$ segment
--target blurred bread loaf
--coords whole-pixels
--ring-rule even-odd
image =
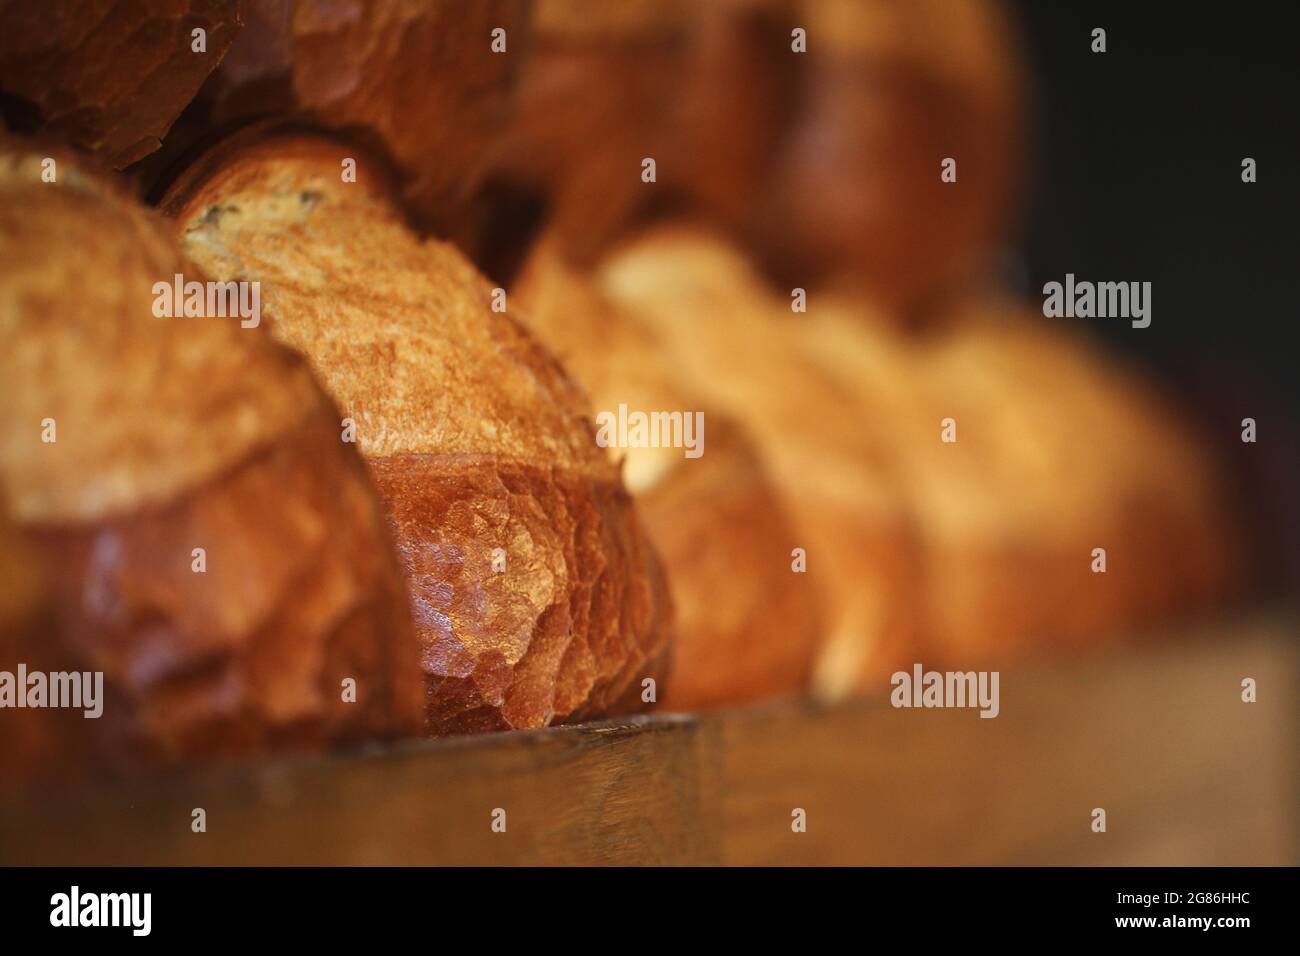
[[[453,210],[472,190],[491,140],[496,137],[508,107],[513,81],[529,41],[527,0],[357,0],[342,4],[297,0],[244,0],[241,9],[247,26],[201,94],[199,106],[206,111],[208,128],[277,114],[341,132],[389,158],[399,175],[400,194],[409,214],[426,226],[445,226]]]
[[[0,580],[5,584],[0,590],[0,672],[16,675],[20,664],[38,670],[52,670],[50,635],[54,628],[49,593],[40,568],[38,557],[10,517],[4,502],[0,500]],[[81,715],[29,709],[0,711],[0,731],[3,741],[0,751],[0,791],[47,777],[58,763],[75,761],[76,755],[71,749],[78,727],[68,721],[83,719]]]
[[[477,199],[473,217],[454,235],[492,275],[508,279],[518,260],[500,268],[517,233],[543,225],[563,255],[578,264],[592,265],[613,241],[662,211],[688,209],[696,217],[740,235],[763,227],[761,198],[771,178],[785,129],[799,103],[801,59],[790,53],[790,0],[720,0],[702,5],[673,0],[625,0],[607,5],[570,0],[537,0],[512,107],[492,152],[487,183]],[[654,161],[653,180],[644,163]]]
[[[36,617],[47,598],[46,586],[37,564],[37,560],[8,513],[6,502],[0,499],[0,580],[4,580],[6,586],[0,592],[0,635],[7,639],[25,627]]]
[[[119,170],[158,149],[169,130],[241,30],[238,0],[169,0],[159,3],[122,3],[111,0],[56,0],[35,4],[19,0],[0,1],[0,91],[8,95],[6,106],[11,128],[28,132],[41,131],[82,148],[97,151]]]
[[[888,424],[860,414],[854,387],[827,375],[801,351],[800,330],[789,305],[769,290],[746,258],[726,242],[688,225],[663,225],[616,249],[597,271],[601,288],[617,303],[640,314],[662,338],[673,361],[704,400],[739,420],[754,436],[763,459],[796,524],[797,545],[806,551],[807,573],[824,593],[826,640],[824,686],[832,692],[843,690],[834,683],[841,675],[882,674],[913,660],[921,637],[919,559],[908,515],[881,432]]]
[[[520,69],[512,109],[491,154],[491,202],[543,206],[549,229],[567,257],[586,264],[595,260],[607,243],[639,215],[653,196],[652,187],[642,181],[643,159],[663,160],[674,103],[682,86],[690,6],[681,0],[629,0],[619,3],[593,4],[575,0],[536,0],[532,8],[531,39]],[[469,244],[491,256],[498,231],[497,224]]]
[[[667,148],[656,148],[654,154],[667,157],[660,164],[661,189],[670,194],[664,202],[686,210],[695,218],[749,239],[765,226],[761,217],[762,207],[787,130],[796,121],[805,79],[807,57],[793,54],[790,44],[796,9],[794,0],[718,0],[693,6],[688,18],[679,92],[673,103]]]
[[[876,317],[914,320],[938,299],[969,283],[1007,227],[1020,168],[1024,131],[1023,81],[1010,28],[996,0],[802,0],[795,21],[807,31],[807,88],[766,193],[768,224],[761,237],[771,269],[783,282],[804,287],[846,282],[862,288],[889,311]],[[943,162],[955,160],[955,180],[943,181]]]
[[[38,561],[58,625],[40,641],[43,660],[104,675],[103,718],[76,722],[93,735],[96,757],[117,765],[285,747],[313,746],[410,732],[418,727],[418,667],[408,611],[378,501],[358,455],[339,441],[339,417],[301,358],[235,318],[161,316],[155,284],[204,278],[181,254],[161,221],[61,157],[57,182],[44,182],[40,157],[9,149],[0,158],[0,368],[9,403],[0,419],[0,472],[15,525]],[[355,704],[343,699],[343,681],[355,681]]]
[[[822,296],[802,324],[801,343],[826,374],[856,387],[861,414],[890,424],[882,432],[923,551],[923,614],[933,660],[962,668],[1003,662],[1034,647],[1083,645],[1134,632],[1232,595],[1242,559],[1229,496],[1212,460],[1152,387],[1078,339],[1007,302],[972,299],[941,333],[902,339],[862,312],[861,302]],[[1097,571],[1096,547],[1105,550],[1105,573]]]
[[[1244,560],[1229,493],[1208,452],[1152,385],[1043,318],[997,302],[981,302],[928,349],[917,408],[931,437],[945,416],[957,421],[958,442],[916,441],[898,452],[931,558],[930,619],[947,652],[965,661],[1023,649],[1033,642],[1061,644],[1130,633],[1218,602],[1234,593]],[[1105,550],[1105,573],[1100,568],[1095,549]]]
[[[941,661],[962,667],[1004,660],[1033,646],[1085,644],[1141,628],[1232,595],[1243,559],[1230,501],[1213,461],[1152,388],[1081,342],[1003,304],[971,299],[943,332],[902,337],[879,320],[858,297],[814,295],[807,314],[793,315],[733,250],[697,231],[664,227],[616,251],[598,270],[603,288],[618,302],[648,316],[691,381],[752,428],[804,533],[834,578],[835,622],[818,670],[818,686],[832,694],[854,687],[880,687],[881,670],[903,658]],[[1094,572],[1095,548],[1105,548],[1106,571]],[[855,602],[874,594],[875,618]],[[956,441],[943,441],[949,418]]]
[[[644,679],[662,680],[668,659],[671,610],[660,567],[642,532],[616,467],[595,444],[585,396],[513,316],[493,309],[494,291],[454,247],[437,241],[421,242],[404,224],[376,164],[360,155],[357,182],[340,181],[340,156],[359,155],[353,147],[320,137],[285,135],[228,143],[197,164],[166,200],[186,251],[216,277],[260,280],[265,314],[275,336],[307,354],[350,420],[386,504],[407,579],[421,648],[428,728],[436,734],[544,726],[641,708]]]
[[[612,458],[622,461],[623,475],[669,572],[678,622],[672,683],[663,703],[672,709],[696,709],[807,690],[822,632],[817,597],[807,575],[792,572],[792,550],[800,544],[747,432],[736,419],[702,406],[676,374],[676,361],[650,327],[633,314],[612,304],[585,274],[568,265],[552,243],[543,240],[534,251],[512,291],[531,325],[587,389],[595,411],[615,416],[621,404],[633,412],[702,414],[704,427],[695,459],[676,447],[609,447]]]

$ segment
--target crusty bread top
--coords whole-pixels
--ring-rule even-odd
[[[237,318],[160,318],[153,315],[153,284],[182,273],[187,280],[204,278],[180,254],[160,220],[59,159],[57,182],[42,182],[40,155],[7,150],[0,154],[0,346],[0,380],[4,383],[6,406],[0,420],[0,471],[14,516],[22,524],[88,521],[158,503],[208,478],[279,435],[323,400],[304,363],[273,344],[260,330],[241,328]],[[41,441],[44,419],[54,419],[56,442]]]
[[[492,455],[529,463],[613,473],[596,447],[584,397],[554,359],[509,314],[492,311],[493,288],[452,245],[421,240],[407,228],[376,178],[377,166],[348,145],[309,135],[284,135],[218,150],[190,179],[178,182],[164,203],[177,221],[185,250],[218,278],[245,278],[262,282],[263,317],[277,337],[306,353],[347,415],[357,423],[357,439],[365,455]],[[357,158],[358,182],[341,182],[341,161],[348,156]]]

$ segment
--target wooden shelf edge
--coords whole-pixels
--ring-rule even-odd
[[[553,729],[407,744],[371,753],[244,763],[194,775],[73,789],[0,804],[0,864],[146,865],[811,864],[1294,864],[1297,858],[1297,619],[1291,613],[1254,618],[1187,637],[1069,661],[1040,658],[1001,673],[1001,715],[988,721],[969,710],[894,710],[884,699],[854,700],[830,707],[804,702],[767,704],[719,714],[639,716]],[[1246,675],[1259,681],[1259,701],[1243,704],[1238,687]],[[1094,807],[1107,809],[1107,833],[1091,832]],[[195,807],[206,811],[206,833],[190,829]],[[807,832],[791,831],[796,807],[806,814]],[[504,810],[505,833],[491,827],[498,810]]]

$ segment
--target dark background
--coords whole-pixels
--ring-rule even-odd
[[[1027,295],[1040,298],[1043,282],[1063,279],[1067,272],[1092,281],[1152,281],[1152,325],[1140,331],[1113,320],[1063,319],[1154,366],[1239,473],[1251,520],[1273,553],[1268,575],[1293,586],[1300,577],[1300,426],[1295,324],[1300,317],[1293,285],[1300,273],[1297,128],[1300,112],[1294,5],[1281,3],[1067,2],[1060,0],[1012,0],[1034,84],[1031,176],[1017,250],[1026,268]],[[1258,421],[1258,444],[1240,443],[1240,420],[1248,415]],[[1091,53],[1093,28],[1107,29],[1107,53]],[[1244,157],[1257,160],[1257,183],[1241,182]]]

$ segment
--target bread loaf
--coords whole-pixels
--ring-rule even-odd
[[[1004,303],[982,302],[929,347],[915,406],[922,420],[918,437],[898,452],[930,558],[930,620],[949,657],[967,662],[992,659],[1038,644],[1074,644],[1132,633],[1223,600],[1235,592],[1246,560],[1227,491],[1211,457],[1152,385],[1041,317]],[[946,446],[933,439],[944,416],[957,422],[959,441]]]
[[[1244,559],[1228,496],[1212,460],[1151,387],[1080,341],[1010,303],[993,300],[970,301],[941,333],[897,340],[855,301],[822,296],[802,324],[801,344],[826,373],[856,387],[861,414],[890,424],[880,435],[897,473],[924,555],[923,613],[932,661],[956,667],[997,666],[1036,647],[1092,646],[1232,595]],[[1100,570],[1098,548],[1105,550],[1105,572]]]
[[[115,766],[269,748],[311,746],[407,733],[418,727],[419,679],[409,615],[378,503],[360,458],[340,441],[339,415],[314,381],[305,361],[236,317],[165,317],[157,286],[204,279],[176,248],[163,223],[62,159],[57,182],[43,182],[39,156],[10,151],[0,157],[0,372],[11,403],[0,423],[0,472],[16,524],[39,559],[58,617],[58,630],[45,638],[59,662],[104,675],[103,717],[92,722],[96,754]]]
[[[616,417],[621,405],[633,413],[699,414],[704,427],[689,458],[684,447],[609,447],[608,452],[619,461],[650,535],[667,565],[678,621],[672,685],[663,703],[670,709],[707,708],[807,690],[822,633],[817,597],[807,574],[794,573],[793,548],[808,544],[796,535],[749,436],[736,419],[703,407],[675,372],[676,361],[641,318],[609,301],[586,275],[566,264],[553,243],[544,240],[535,250],[511,294],[523,305],[529,323],[587,389],[596,412]]]
[[[1023,84],[1016,51],[1000,6],[991,0],[808,0],[799,4],[798,24],[807,30],[807,92],[768,190],[767,261],[783,283],[807,287],[847,281],[863,289],[889,310],[877,316],[917,320],[940,299],[972,280],[1008,225],[1023,141]],[[953,181],[944,181],[944,162],[951,158]]]
[[[480,195],[469,223],[454,235],[490,273],[507,280],[517,260],[502,268],[503,250],[519,231],[543,225],[564,256],[581,265],[592,265],[612,241],[665,210],[689,209],[696,217],[743,235],[764,225],[759,214],[784,130],[798,105],[801,58],[790,54],[791,4],[788,0],[725,0],[695,5],[674,0],[636,0],[600,5],[564,0],[538,0],[512,109],[492,153],[488,184]]]
[[[602,289],[624,307],[637,310],[661,336],[691,387],[749,428],[796,524],[797,545],[806,551],[807,575],[823,589],[827,634],[820,686],[830,694],[839,693],[860,674],[881,675],[914,660],[921,634],[920,566],[911,524],[881,432],[889,424],[861,414],[853,386],[829,376],[803,353],[797,317],[765,285],[744,256],[722,240],[688,226],[664,225],[617,249],[597,271]]]
[[[208,125],[221,126],[271,115],[295,118],[347,134],[390,159],[399,174],[401,197],[409,214],[429,228],[444,228],[457,205],[471,193],[491,141],[498,135],[528,38],[528,3],[523,0],[357,0],[343,5],[296,0],[244,0],[242,11],[248,25],[202,92],[199,105],[208,112]]]
[[[534,4],[529,50],[522,62],[513,107],[491,154],[492,199],[507,198],[518,205],[541,204],[550,230],[568,258],[584,263],[593,262],[611,240],[635,221],[655,195],[655,188],[642,180],[644,159],[662,162],[670,144],[670,121],[683,83],[689,6],[680,0],[629,0],[623,3],[591,4],[573,0],[539,0]],[[495,228],[484,237],[489,246],[495,241]]]
[[[596,447],[586,398],[513,316],[491,305],[505,303],[452,246],[421,241],[405,227],[373,162],[359,158],[357,182],[340,181],[340,157],[358,154],[353,147],[317,137],[287,135],[220,147],[176,185],[166,201],[186,250],[215,277],[259,279],[267,318],[276,337],[306,353],[344,410],[385,500],[410,590],[426,679],[426,718],[432,734],[543,726],[640,708],[646,679],[662,680],[668,657],[671,609],[659,566],[641,531],[617,470]]]
[[[10,97],[6,106],[12,128],[29,132],[41,130],[78,146],[99,152],[119,170],[154,151],[238,34],[241,24],[236,0],[167,0],[161,3],[121,3],[110,0],[54,0],[33,5],[22,0],[0,1],[0,89]]]
[[[764,225],[761,214],[782,143],[802,104],[807,57],[793,54],[791,32],[796,24],[795,5],[791,0],[718,0],[691,8],[679,90],[673,103],[667,148],[655,150],[666,158],[660,161],[661,190],[669,195],[661,204],[689,210],[692,216],[751,242]]]
[[[840,621],[860,622],[835,628],[819,664],[818,687],[831,695],[854,687],[882,689],[881,674],[902,657],[968,667],[998,664],[1035,647],[1093,645],[1235,594],[1245,560],[1222,475],[1154,389],[1073,338],[1004,303],[971,300],[943,332],[902,338],[857,299],[816,295],[806,315],[786,314],[737,253],[695,231],[662,229],[613,254],[599,270],[603,286],[620,303],[639,306],[653,321],[692,380],[752,426],[804,531],[823,556],[833,564]],[[852,613],[855,595],[875,593],[890,601],[906,594],[911,627],[890,643]],[[1105,549],[1105,572],[1099,570],[1097,548]]]

